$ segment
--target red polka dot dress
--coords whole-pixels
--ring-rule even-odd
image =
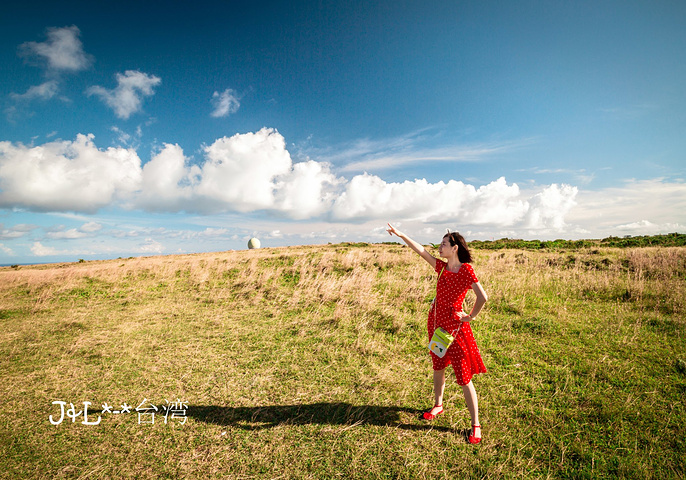
[[[441,327],[452,334],[460,327],[455,340],[451,345],[445,356],[440,358],[430,351],[434,370],[441,370],[452,364],[459,385],[465,385],[469,383],[473,375],[487,372],[479,352],[469,322],[461,322],[459,314],[462,310],[465,297],[472,284],[478,282],[472,266],[464,262],[457,273],[448,271],[446,262],[437,259],[435,271],[440,274],[437,284],[437,291],[436,298],[428,315],[428,334],[430,340],[436,327]]]

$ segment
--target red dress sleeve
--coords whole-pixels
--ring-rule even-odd
[[[469,285],[471,289],[471,284],[479,282],[478,281],[478,279],[471,265],[469,264],[464,264],[463,267],[470,281]]]
[[[436,259],[435,271],[440,274],[440,273],[447,265],[447,263],[439,259]]]

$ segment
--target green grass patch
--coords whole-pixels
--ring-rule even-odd
[[[466,442],[470,419],[460,390],[450,373],[445,398],[446,413],[430,424],[417,419],[432,402],[431,366],[426,347],[427,310],[435,291],[435,273],[408,249],[394,244],[347,244],[260,250],[0,269],[0,360],[3,406],[0,418],[0,478],[358,478],[363,479],[516,478],[683,478],[686,474],[686,301],[686,251],[680,247],[612,248],[598,243],[569,252],[546,247],[519,249],[475,249],[475,269],[491,300],[472,327],[489,373],[475,377],[484,440],[477,448]],[[89,419],[101,418],[99,425],[84,425],[82,415],[53,426],[48,418],[61,414],[54,401],[73,403],[77,412],[89,401]],[[158,408],[154,423],[141,423],[136,409],[144,399]],[[164,412],[177,399],[187,405],[181,418]],[[116,411],[128,404],[130,413],[102,413],[104,403]]]

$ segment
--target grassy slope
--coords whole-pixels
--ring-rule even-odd
[[[2,369],[0,424],[0,478],[148,478],[159,477],[276,478],[446,478],[462,477],[675,478],[686,476],[686,348],[686,252],[685,248],[593,249],[570,251],[476,250],[475,268],[491,299],[473,329],[489,372],[475,378],[485,439],[478,448],[465,443],[469,419],[460,390],[451,374],[446,393],[446,414],[430,425],[417,420],[420,410],[431,405],[430,361],[425,346],[426,312],[436,281],[431,269],[406,248],[395,245],[332,245],[0,269],[0,365]],[[188,403],[188,421],[138,425],[137,414],[105,415],[98,426],[68,421],[53,427],[48,418],[60,414],[52,401],[92,402],[91,418],[102,404],[138,406],[145,397],[158,407],[179,398]]]

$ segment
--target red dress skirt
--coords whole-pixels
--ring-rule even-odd
[[[443,270],[438,279],[436,298],[429,313],[427,325],[428,335],[430,340],[436,327],[440,327],[453,334],[458,330],[455,340],[451,345],[445,356],[440,358],[430,351],[434,370],[442,370],[452,364],[458,384],[465,385],[469,383],[473,375],[487,372],[481,357],[472,332],[470,322],[461,322],[459,314],[462,310],[464,299],[472,284],[478,281],[471,264],[463,263],[458,272],[451,272],[446,269],[447,265],[444,261],[437,259],[435,272],[439,273]]]

